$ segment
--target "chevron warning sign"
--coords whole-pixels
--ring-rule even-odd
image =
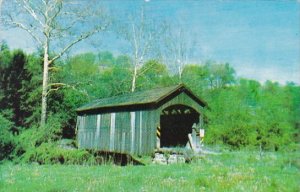
[[[161,136],[161,129],[159,125],[157,128],[156,134],[159,139]]]

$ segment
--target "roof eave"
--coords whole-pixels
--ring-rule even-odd
[[[91,114],[96,114],[101,113],[101,114],[105,113],[120,112],[136,111],[141,110],[148,110],[155,109],[156,104],[154,103],[156,102],[150,102],[150,103],[132,104],[128,105],[110,106],[100,107],[88,109],[76,110],[76,112],[78,115]]]
[[[170,100],[177,96],[181,93],[184,92],[202,107],[206,107],[207,103],[203,101],[198,97],[192,93],[192,91],[182,84],[179,84],[177,87],[172,90],[167,94],[164,95],[155,101],[153,101],[145,103],[132,104],[113,106],[105,106],[93,108],[77,109],[76,111],[78,115],[89,114],[105,113],[116,112],[140,110],[150,110],[155,109],[159,107],[169,100]]]

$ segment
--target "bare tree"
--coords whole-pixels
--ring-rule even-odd
[[[75,45],[83,40],[88,38],[97,33],[106,29],[109,23],[102,10],[97,7],[98,1],[86,0],[79,1],[65,0],[8,0],[3,2],[1,20],[5,26],[16,27],[26,31],[34,39],[38,46],[43,48],[43,75],[42,94],[41,117],[40,125],[42,126],[46,123],[47,103],[47,96],[50,89],[49,82],[49,71],[53,63],[68,51]]]
[[[128,41],[130,46],[129,51],[132,56],[133,62],[133,70],[131,84],[131,92],[134,92],[136,88],[136,84],[137,78],[145,72],[144,68],[142,72],[140,70],[145,62],[146,59],[149,58],[155,54],[155,48],[161,36],[164,31],[164,26],[160,23],[154,20],[150,20],[149,18],[146,18],[144,8],[143,6],[139,14],[134,16],[132,14],[129,18],[129,23],[122,27],[120,34]]]
[[[182,79],[182,74],[184,67],[191,59],[193,55],[195,46],[196,43],[194,38],[192,37],[191,32],[187,30],[189,29],[185,29],[179,24],[170,25],[167,27],[168,29],[166,33],[165,40],[165,46],[164,50],[166,63],[173,68],[175,67],[175,70],[179,77],[179,81],[183,80]]]

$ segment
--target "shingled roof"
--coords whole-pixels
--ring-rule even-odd
[[[163,88],[151,89],[153,90],[140,91],[122,95],[106,98],[99,99],[85,105],[84,105],[76,110],[78,114],[93,113],[104,112],[108,112],[127,111],[139,109],[151,109],[156,108],[183,92],[184,92],[188,95],[200,105],[203,107],[206,106],[206,103],[196,96],[187,88],[182,84]]]

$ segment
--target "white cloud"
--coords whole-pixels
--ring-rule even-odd
[[[251,67],[251,65],[244,65],[239,67],[235,67],[238,77],[242,77],[252,79],[254,79],[262,83],[263,83],[268,80],[275,81],[279,82],[281,84],[285,84],[286,82],[290,82],[292,81],[298,84],[300,84],[300,67],[297,68],[299,69],[294,69],[286,67],[287,66],[282,66],[279,68],[278,66],[274,67],[258,67],[260,68],[255,67]]]

